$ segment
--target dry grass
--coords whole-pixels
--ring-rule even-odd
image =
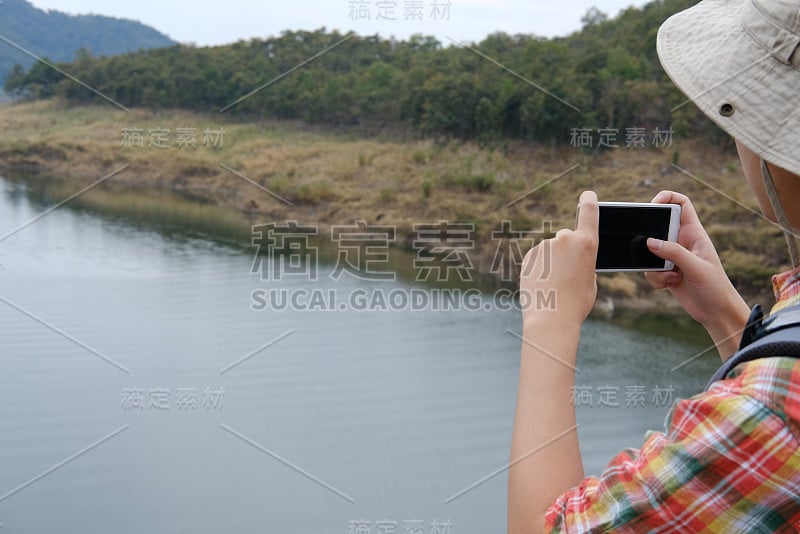
[[[288,123],[236,123],[221,115],[203,115],[183,112],[119,111],[107,106],[65,107],[55,101],[0,106],[0,126],[5,136],[0,151],[0,166],[10,170],[33,170],[78,184],[90,183],[124,163],[131,167],[111,181],[119,188],[142,191],[170,191],[265,220],[279,221],[291,219],[325,225],[363,220],[395,225],[408,232],[414,222],[452,221],[476,223],[484,243],[478,264],[486,266],[486,255],[490,255],[489,232],[503,220],[511,220],[518,229],[539,228],[543,220],[552,221],[553,230],[574,224],[576,200],[583,189],[595,189],[603,200],[648,201],[661,189],[677,190],[690,195],[722,254],[730,263],[732,279],[754,299],[764,300],[770,296],[762,277],[787,266],[781,237],[772,227],[702,184],[670,167],[679,149],[679,164],[701,180],[721,189],[751,208],[758,209],[739,168],[737,156],[680,140],[672,150],[619,149],[592,155],[576,149],[509,143],[504,150],[482,149],[475,143],[419,141],[406,143],[355,138]],[[123,128],[169,128],[172,147],[164,151],[154,148],[132,149],[121,146]],[[224,148],[218,151],[200,146],[194,151],[174,147],[177,128],[225,129]],[[600,292],[633,300],[647,288],[640,276],[621,275],[602,281]],[[256,187],[222,168],[222,162],[261,186]],[[577,163],[580,167],[549,185],[541,185]],[[263,187],[292,202],[290,207],[262,191]]]

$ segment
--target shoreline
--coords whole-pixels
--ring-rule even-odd
[[[190,199],[176,193],[150,195],[128,189],[119,191],[103,191],[89,192],[71,201],[72,209],[81,209],[97,215],[118,218],[129,224],[135,224],[163,232],[165,227],[176,228],[178,232],[195,233],[198,237],[239,249],[244,253],[253,254],[253,248],[250,242],[251,223],[257,223],[257,216]],[[693,322],[683,311],[675,300],[664,292],[653,291],[649,298],[619,296],[605,289],[604,279],[600,277],[597,303],[590,317],[627,325],[661,319],[686,325]],[[40,198],[46,198],[48,203],[54,203],[74,193],[71,179],[56,180],[45,178],[42,173],[26,174],[17,172],[0,177],[10,182],[21,183]],[[479,273],[480,279],[478,286],[482,293],[489,293],[508,286],[497,281],[484,273]],[[336,261],[334,252],[322,242],[314,242],[321,250],[321,260],[332,264]],[[414,282],[410,269],[399,269],[400,280],[410,283]],[[414,254],[410,249],[394,247],[391,255],[409,256]],[[609,298],[613,301],[612,310],[607,309]],[[321,234],[326,234],[329,228],[321,229]],[[393,264],[398,265],[396,257]]]
[[[677,158],[711,183],[722,183],[738,197],[744,198],[744,179],[731,180],[737,172],[735,156],[678,141],[671,150],[614,150],[591,154],[570,147],[554,148],[515,142],[500,148],[485,148],[470,142],[371,140],[324,132],[292,123],[216,122],[215,127],[226,131],[225,145],[220,149],[198,148],[194,150],[127,149],[120,144],[120,132],[131,125],[158,125],[174,131],[187,123],[198,127],[219,118],[184,112],[159,112],[135,110],[123,117],[102,107],[65,107],[57,100],[0,106],[0,126],[14,135],[0,150],[0,170],[9,175],[25,174],[25,181],[62,185],[61,199],[101,179],[114,169],[128,166],[83,199],[99,208],[121,209],[128,203],[140,212],[164,210],[157,198],[175,196],[193,207],[174,215],[190,225],[213,224],[246,230],[254,224],[289,221],[318,225],[320,234],[328,236],[332,225],[351,225],[356,221],[397,227],[395,247],[402,253],[412,253],[414,223],[445,221],[475,225],[474,246],[469,256],[478,274],[490,278],[496,247],[491,235],[506,220],[516,229],[532,229],[541,239],[574,223],[574,205],[581,190],[592,188],[604,199],[646,201],[662,189],[681,190],[694,199],[707,228],[723,257],[738,266],[735,276],[746,299],[769,303],[769,274],[778,271],[782,237],[766,224],[753,227],[752,218],[736,206],[724,205],[708,189],[669,168]],[[683,311],[668,293],[653,291],[641,275],[620,274],[598,276],[598,317],[616,313],[681,315]],[[766,253],[752,246],[760,241],[768,245]],[[567,168],[573,169],[562,179],[552,180]]]

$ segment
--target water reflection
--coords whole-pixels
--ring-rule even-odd
[[[431,522],[451,520],[453,532],[496,532],[505,529],[505,474],[493,478],[448,504],[444,500],[507,463],[516,386],[520,342],[507,331],[520,332],[519,313],[494,309],[463,312],[252,311],[252,293],[266,284],[251,272],[253,257],[236,235],[251,223],[204,207],[192,216],[189,205],[160,206],[156,217],[145,202],[126,197],[117,205],[96,197],[90,203],[56,211],[0,243],[0,296],[21,309],[0,303],[0,496],[129,424],[128,428],[5,499],[0,497],[0,522],[10,531],[219,532],[347,532],[350,520]],[[710,354],[672,374],[672,367],[697,353],[699,346],[678,341],[683,331],[662,338],[605,322],[586,323],[579,355],[581,403],[578,413],[586,469],[595,474],[620,447],[640,445],[644,431],[662,426],[667,403],[653,401],[654,390],[672,388],[673,399],[700,389],[716,363]],[[61,196],[17,182],[0,181],[0,234],[25,223]],[[330,279],[328,267],[314,284],[314,289],[347,293],[372,286],[351,278]],[[308,280],[283,279],[268,286],[290,291],[308,288]],[[221,237],[198,219],[228,220]],[[97,356],[109,356],[131,371],[129,375]],[[422,287],[399,281],[387,286],[408,291]],[[352,504],[330,488],[352,497]],[[616,407],[609,396],[616,388]]]

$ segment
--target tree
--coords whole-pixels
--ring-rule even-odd
[[[14,99],[20,98],[22,96],[25,89],[26,75],[24,67],[19,64],[15,64],[4,82],[4,90]]]
[[[584,28],[601,25],[609,20],[608,15],[597,7],[592,5],[581,18],[580,21]]]
[[[44,61],[39,61],[32,66],[25,79],[25,89],[29,92],[31,97],[35,99],[49,98],[55,94],[55,88],[58,83],[64,76],[49,65],[50,61],[45,58]]]
[[[623,47],[615,47],[609,51],[606,64],[599,72],[599,79],[605,86],[599,103],[606,109],[607,121],[605,126],[614,127],[616,115],[627,99],[624,91],[626,81],[633,80],[639,77],[639,70],[636,60]],[[624,117],[623,122],[628,118]]]

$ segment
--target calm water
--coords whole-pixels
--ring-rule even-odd
[[[349,521],[358,520],[395,522],[400,533],[406,521],[421,521],[427,534],[437,521],[452,523],[448,533],[505,532],[506,477],[504,471],[446,504],[447,499],[507,464],[514,406],[520,342],[506,331],[521,331],[517,312],[256,312],[250,309],[252,291],[266,284],[251,273],[252,256],[241,249],[185,234],[159,231],[157,221],[145,227],[64,206],[0,243],[0,521],[3,532],[182,532],[349,533]],[[683,331],[657,338],[600,321],[585,325],[579,358],[585,406],[578,411],[586,471],[596,474],[620,448],[641,444],[645,430],[662,428],[670,393],[653,400],[659,389],[673,387],[672,399],[699,390],[716,364],[711,353],[671,374],[670,369],[703,348],[679,341]],[[46,209],[18,183],[0,181],[0,236],[25,223]],[[345,277],[334,283],[323,271],[312,287],[347,292],[365,285]],[[287,280],[270,284],[284,289],[309,288],[309,281]],[[646,406],[626,407],[627,396],[641,396]],[[277,338],[277,342],[249,358],[242,359]],[[387,287],[410,289],[399,281]]]

